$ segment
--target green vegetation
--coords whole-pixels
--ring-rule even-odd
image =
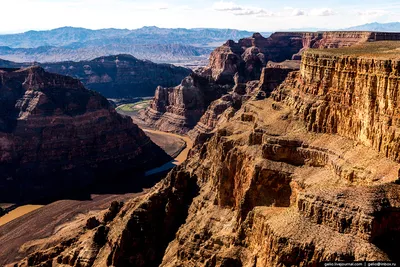
[[[152,100],[143,100],[145,101],[135,102],[137,103],[124,104],[116,108],[117,111],[132,112],[136,112],[146,108],[150,105],[151,101]]]
[[[400,59],[400,41],[378,41],[376,42],[370,42],[355,46],[342,48],[332,49],[310,49],[306,51],[306,54],[313,54],[339,56],[343,56],[350,55],[348,56],[371,57],[383,59]]]

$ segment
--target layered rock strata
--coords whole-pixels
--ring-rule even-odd
[[[140,113],[139,118],[148,125],[163,131],[174,132],[182,134],[187,132],[194,127],[212,101],[219,98],[228,91],[231,86],[227,85],[223,86],[214,83],[207,78],[196,74],[192,74],[184,79],[181,84],[175,87],[166,88],[159,86],[156,90],[154,99],[151,103],[150,107]]]
[[[300,72],[292,73],[282,86],[274,94],[275,100],[284,101],[288,106],[296,107],[298,114],[306,123],[308,130],[318,132],[343,135],[384,153],[386,157],[399,161],[399,133],[399,121],[397,115],[399,109],[397,92],[400,85],[400,58],[377,59],[370,56],[363,56],[353,57],[332,53],[321,54],[315,51],[306,52],[303,58]]]
[[[266,68],[263,68],[260,80],[251,81],[246,83],[238,83],[239,79],[237,74],[236,77],[236,83],[232,91],[211,103],[206,111],[194,128],[188,132],[190,138],[195,141],[203,135],[210,133],[216,128],[216,126],[226,121],[236,113],[246,101],[252,98],[255,99],[261,99],[270,96],[271,92],[281,84],[286,78],[290,72],[297,70],[297,62],[293,62],[282,64],[280,64],[269,62]]]
[[[323,111],[309,117],[304,114],[306,103],[318,108],[322,102],[325,110],[350,110],[346,118],[355,122],[366,109],[376,117],[379,107],[381,90],[397,95],[400,87],[391,87],[400,77],[394,59],[387,59],[389,54],[355,56],[348,50],[338,50],[345,54],[333,60],[350,71],[339,75],[341,68],[326,71],[323,53],[308,52],[303,59],[301,71],[291,74],[279,88],[272,93],[272,97],[260,100],[250,99],[212,134],[207,135],[192,151],[189,159],[173,171],[145,196],[133,200],[126,204],[111,221],[102,221],[102,213],[98,214],[100,225],[93,229],[84,229],[69,242],[32,254],[17,266],[39,266],[44,263],[54,266],[198,266],[216,267],[231,266],[316,266],[322,261],[398,261],[398,244],[400,240],[400,188],[398,174],[400,165],[396,157],[369,143],[370,139],[340,131],[331,131],[319,129],[340,129],[332,125],[342,125],[336,120],[325,120]],[[380,66],[385,64],[390,74],[381,86],[375,87],[370,84],[370,76],[386,77]],[[351,101],[338,92],[349,93],[358,88],[357,100]],[[377,137],[385,140],[386,131],[377,131]],[[374,59],[374,67],[367,68],[363,63]],[[324,89],[328,98],[318,97],[317,92]],[[317,122],[325,122],[326,128],[312,127]],[[323,76],[309,76],[310,65],[315,72]],[[395,120],[396,116],[394,112],[384,118]],[[102,242],[92,245],[100,234]],[[319,81],[326,75],[328,84]],[[365,101],[363,105],[352,105],[358,101]],[[369,123],[369,117],[364,115],[364,123]],[[372,104],[376,107],[372,111],[367,108]],[[331,85],[329,77],[336,77]],[[376,89],[376,95],[370,92]],[[393,110],[399,109],[393,104]]]
[[[25,69],[17,70],[0,70],[1,81],[0,86],[0,195],[1,201],[16,201],[25,199],[36,199],[44,196],[73,188],[79,188],[89,184],[100,177],[106,178],[117,176],[119,172],[131,169],[141,169],[160,164],[168,160],[168,156],[157,146],[128,118],[117,114],[106,99],[96,92],[85,89],[79,81],[69,77],[48,73],[38,66]]]
[[[400,40],[400,34],[394,33],[354,32],[299,32],[289,33],[277,32],[266,38],[256,32],[252,37],[242,39],[236,42],[230,40],[213,51],[210,56],[209,66],[199,69],[192,77],[210,82],[200,85],[187,86],[183,84],[174,88],[158,88],[153,103],[140,118],[149,126],[180,133],[185,133],[192,129],[204,114],[205,118],[201,120],[195,131],[201,130],[203,127],[206,132],[213,127],[209,122],[209,127],[205,127],[210,117],[216,117],[223,106],[230,107],[226,102],[226,96],[231,90],[235,84],[240,83],[244,84],[250,81],[259,80],[260,76],[264,81],[263,89],[270,91],[280,84],[278,83],[283,81],[290,69],[295,70],[299,67],[298,62],[305,50],[312,48],[322,49],[347,47],[379,40]],[[196,100],[190,101],[182,97],[189,95]],[[269,70],[261,77],[266,66]],[[273,68],[282,69],[278,71],[272,70]],[[214,100],[218,101],[209,107]],[[187,91],[187,93],[176,93],[177,91],[182,92]],[[235,75],[239,76],[235,82]],[[214,109],[217,113],[212,115]],[[219,99],[222,95],[225,99]],[[183,83],[187,84],[186,78]],[[217,92],[212,91],[218,88]],[[273,79],[268,82],[268,78]],[[208,96],[208,100],[203,99]],[[271,71],[272,75],[267,74]]]

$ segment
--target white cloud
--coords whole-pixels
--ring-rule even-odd
[[[320,8],[316,9],[312,9],[309,13],[309,15],[314,16],[331,16],[336,15],[336,11],[335,13],[331,8]]]
[[[306,14],[305,10],[301,9],[293,9],[291,15],[294,16],[302,16],[306,15]]]
[[[228,2],[220,1],[213,4],[212,8],[217,11],[225,11],[237,16],[247,16],[256,15],[259,17],[268,17],[275,16],[276,14],[265,9],[261,8],[246,6],[244,6],[238,5],[232,2]]]
[[[221,1],[213,4],[212,8],[215,10],[220,11],[235,11],[242,10],[242,7],[233,3],[234,2],[227,2]]]
[[[358,10],[357,15],[362,16],[380,16],[384,15],[388,13],[388,11],[376,9],[374,10],[367,10],[359,11]]]

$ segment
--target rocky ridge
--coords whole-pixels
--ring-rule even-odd
[[[151,96],[154,94],[154,88],[159,85],[166,86],[173,86],[180,83],[182,79],[192,72],[188,69],[168,64],[158,64],[145,60],[140,60],[130,55],[126,55],[120,54],[120,55],[100,57],[89,61],[83,61],[75,62],[71,61],[52,63],[35,63],[35,65],[41,66],[48,72],[69,76],[78,79],[84,84],[86,88],[94,90],[100,93],[107,98],[125,98]],[[33,64],[28,63],[18,63],[2,60],[0,60],[0,67],[13,68],[28,67]]]
[[[0,69],[1,82],[0,87],[0,190],[1,201],[8,202],[36,199],[73,188],[76,189],[91,184],[94,180],[111,176],[116,176],[123,171],[135,169],[139,170],[157,165],[169,160],[168,156],[157,146],[134,124],[130,118],[119,115],[104,97],[97,93],[86,89],[78,80],[68,77],[45,72],[41,67],[32,67],[24,69]]]
[[[266,38],[256,32],[252,37],[242,39],[236,42],[229,40],[222,46],[211,52],[209,65],[196,71],[192,76],[209,82],[203,84],[195,90],[191,89],[184,95],[189,95],[196,90],[195,95],[181,99],[175,99],[184,94],[167,93],[177,91],[172,88],[158,88],[157,92],[163,90],[163,94],[157,93],[152,104],[140,117],[147,125],[164,130],[181,133],[185,133],[194,128],[194,132],[205,133],[210,131],[217,122],[223,107],[230,108],[232,100],[227,101],[235,85],[242,84],[252,81],[259,80],[264,68],[268,67],[268,72],[273,73],[274,82],[270,84],[269,88],[263,87],[263,89],[271,90],[284,80],[289,69],[294,70],[298,68],[297,63],[303,52],[310,48],[322,49],[347,47],[368,42],[382,40],[400,40],[400,34],[396,33],[362,32],[296,32],[292,33],[278,32]],[[185,117],[185,107],[186,103],[192,110],[196,110],[196,116]],[[185,86],[179,86],[180,90],[185,90]],[[204,101],[205,96],[212,101]],[[174,107],[174,103],[179,103],[179,107]],[[159,94],[166,97],[158,98]],[[217,85],[220,90],[214,90]],[[197,134],[191,134],[194,139]],[[196,98],[194,102],[189,100]],[[211,104],[215,99],[215,103]]]
[[[353,55],[350,48],[332,56],[313,50],[305,53],[300,71],[294,72],[267,98],[253,97],[243,104],[239,110],[225,122],[219,125],[213,134],[204,135],[201,142],[197,142],[187,162],[173,170],[145,196],[134,199],[118,210],[112,220],[105,220],[104,213],[110,213],[113,207],[97,215],[98,224],[95,228],[79,226],[79,234],[55,247],[35,252],[17,266],[126,266],[132,265],[139,266],[315,266],[322,261],[348,261],[399,260],[398,253],[400,208],[399,161],[390,148],[397,142],[386,137],[388,131],[396,132],[396,126],[392,125],[365,137],[361,126],[345,132],[338,129],[345,128],[349,120],[356,122],[363,116],[363,123],[371,125],[370,117],[374,117],[371,129],[388,120],[395,120],[397,113],[386,111],[400,109],[395,101],[391,102],[387,95],[398,95],[400,79],[398,60],[383,50],[381,55]],[[341,115],[345,111],[347,120],[338,121],[335,116]],[[377,140],[386,140],[378,146],[373,142]],[[378,107],[388,99],[383,110]],[[370,83],[371,79],[381,82]]]

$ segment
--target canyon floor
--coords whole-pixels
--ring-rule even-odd
[[[0,218],[0,244],[7,244],[7,246],[2,246],[0,252],[0,265],[3,266],[12,262],[23,258],[27,255],[39,248],[42,249],[47,248],[49,243],[42,244],[42,241],[51,236],[67,227],[71,227],[79,221],[80,216],[108,208],[111,202],[116,201],[126,201],[146,193],[147,189],[138,190],[134,184],[131,186],[125,182],[120,184],[115,183],[111,186],[97,186],[88,196],[87,192],[78,194],[70,199],[66,199],[58,200],[46,205],[26,205],[13,210],[4,216]],[[145,130],[146,134],[158,145],[166,151],[170,156],[174,158],[170,167],[181,164],[187,156],[192,144],[188,138],[172,134],[149,130]],[[157,172],[152,173],[149,179],[157,181],[162,178],[163,173]],[[51,244],[56,244],[58,240],[52,240]],[[161,173],[154,178],[155,174]],[[30,208],[35,206],[35,210]]]

